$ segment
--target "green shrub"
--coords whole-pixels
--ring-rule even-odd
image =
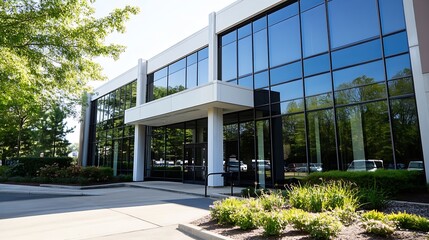
[[[266,236],[277,236],[281,234],[283,232],[287,225],[287,221],[285,217],[283,212],[274,211],[272,212],[262,212],[260,216],[259,225],[264,229],[264,233],[262,233]]]
[[[86,178],[88,182],[92,183],[107,182],[111,180],[113,176],[113,170],[112,168],[104,167],[95,167],[92,166],[88,167],[82,168],[81,177]]]
[[[6,177],[8,176],[10,169],[10,167],[2,165],[1,167],[0,165],[0,177],[8,178]]]
[[[374,186],[375,187],[369,188],[360,188],[359,191],[359,199],[361,208],[369,210],[382,210],[386,208],[389,202],[389,198],[387,193],[383,190]]]
[[[395,230],[395,223],[391,221],[385,220],[368,219],[363,221],[362,222],[362,226],[365,230],[365,232],[375,234],[380,236],[387,237],[393,234]]]
[[[400,212],[398,213],[393,213],[388,215],[387,218],[391,221],[393,221],[397,222],[398,226],[405,229],[422,231],[427,232],[429,231],[429,220],[423,217],[413,214],[409,214],[405,212]]]
[[[241,205],[232,213],[231,217],[232,221],[236,225],[240,227],[240,229],[244,230],[256,228],[258,224],[259,216],[263,211],[262,207],[259,201],[260,200],[252,199],[254,198],[243,201],[245,203]]]
[[[282,195],[278,191],[277,193],[273,192],[268,193],[270,194],[262,194],[259,198],[259,200],[264,210],[268,211],[279,210],[277,209],[282,209],[286,202]]]
[[[361,216],[364,221],[367,220],[376,220],[383,221],[387,219],[387,216],[382,212],[380,212],[376,210],[370,210],[372,211],[363,212]]]
[[[20,158],[13,158],[7,162],[11,167],[11,173],[10,171],[11,176],[28,176],[33,177],[37,175],[37,173],[41,167],[45,167],[47,165],[52,165],[56,163],[61,168],[65,168],[71,165],[73,159],[69,157],[57,157],[53,158],[45,157],[47,158],[33,157],[24,157]]]
[[[227,224],[234,225],[235,223],[233,218],[232,217],[235,212],[240,209],[240,208],[244,203],[245,202],[241,200],[236,198],[228,198],[221,201],[215,201],[213,205],[210,206],[210,214],[213,220],[214,218],[220,224]]]
[[[395,195],[398,193],[403,193],[419,191],[426,191],[425,187],[426,185],[425,177],[422,171],[391,170],[378,170],[374,172],[368,172],[364,171],[360,172],[335,171],[319,172],[310,173],[304,180],[308,183],[313,184],[319,184],[325,181],[336,180],[343,180],[355,183],[360,188],[369,188],[375,187],[382,190],[390,195]]]
[[[263,194],[269,193],[269,190],[265,189],[257,189],[253,187],[249,187],[241,190],[241,196],[247,198],[254,197],[258,197],[262,195]]]
[[[351,224],[357,220],[358,216],[355,210],[356,209],[349,208],[349,207],[347,208],[337,208],[333,210],[332,209],[332,214],[338,218],[346,226]]]
[[[289,203],[292,207],[301,209],[312,212],[320,212],[330,210],[337,208],[343,209],[348,208],[354,211],[358,206],[358,202],[357,191],[352,184],[342,181],[332,181],[330,182],[323,182],[319,185],[298,185],[290,187],[289,199]]]
[[[309,213],[301,209],[292,208],[292,209],[287,210],[283,211],[283,216],[285,220],[286,221],[291,224],[296,229],[301,231],[305,231],[310,223],[312,219],[313,216]]]
[[[325,212],[316,215],[312,218],[310,222],[307,226],[306,230],[310,235],[311,236],[317,239],[330,239],[338,235],[341,230],[343,225],[341,223],[339,219],[334,216],[330,215],[329,212]]]

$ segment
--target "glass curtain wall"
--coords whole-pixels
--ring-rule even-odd
[[[204,183],[207,164],[207,118],[183,123],[159,127],[148,127],[147,142],[148,155],[146,165],[146,176],[153,179],[159,179],[197,183]]]
[[[353,161],[366,160],[382,164],[377,166],[389,169],[406,169],[411,161],[423,161],[410,60],[402,0],[301,0],[290,1],[279,7],[221,35],[219,39],[220,71],[221,80],[253,89],[255,106],[252,122],[254,129],[255,159],[269,162],[271,171],[263,176],[256,174],[247,180],[264,184],[262,179],[273,184],[283,182],[284,178],[295,177],[314,171],[343,170],[357,170],[349,168]],[[225,142],[232,147],[227,147],[225,154],[238,156],[236,160],[240,162],[239,124],[225,124],[225,132],[236,131],[236,139],[225,136]]]
[[[204,48],[167,66],[148,75],[147,96],[147,102],[154,100],[188,89],[204,84],[208,82],[208,48]]]
[[[134,126],[126,126],[124,123],[124,114],[126,109],[136,106],[136,80],[115,90],[99,98],[91,103],[91,129],[90,138],[91,144],[88,159],[88,165],[97,166],[112,167],[115,175],[122,174],[132,174],[133,169],[134,143]]]

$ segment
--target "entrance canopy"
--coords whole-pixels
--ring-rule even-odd
[[[218,108],[223,109],[223,113],[239,111],[253,108],[253,90],[236,85],[220,81],[214,81],[207,84],[158,99],[126,110],[125,115],[125,124],[138,124],[150,126],[161,126],[201,118],[208,117],[208,110],[212,108]]]

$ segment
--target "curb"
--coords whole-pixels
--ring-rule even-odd
[[[37,195],[44,194],[49,195],[68,196],[93,196],[98,194],[91,194],[80,192],[60,192],[56,191],[56,192],[51,191],[47,191],[39,190],[35,191],[29,190],[31,191],[25,190],[16,190],[10,189],[12,190],[0,190],[0,193],[20,193],[32,195]]]
[[[83,190],[90,189],[100,189],[109,188],[122,187],[126,187],[127,185],[123,183],[113,183],[109,184],[94,185],[86,186],[74,186],[66,185],[48,184],[40,184],[40,187],[52,188],[61,189]]]
[[[179,224],[177,229],[182,232],[192,237],[194,237],[198,239],[211,240],[232,240],[232,239],[221,235],[216,233],[213,233],[202,228],[191,224]]]

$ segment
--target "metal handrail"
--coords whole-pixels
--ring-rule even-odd
[[[207,194],[208,181],[208,177],[212,175],[221,175],[226,176],[224,175],[229,174],[230,178],[231,190],[231,196],[233,196],[233,181],[232,176],[233,178],[233,172],[231,171],[227,172],[219,172],[209,173],[206,175],[205,182],[205,195],[203,196],[208,197]]]

